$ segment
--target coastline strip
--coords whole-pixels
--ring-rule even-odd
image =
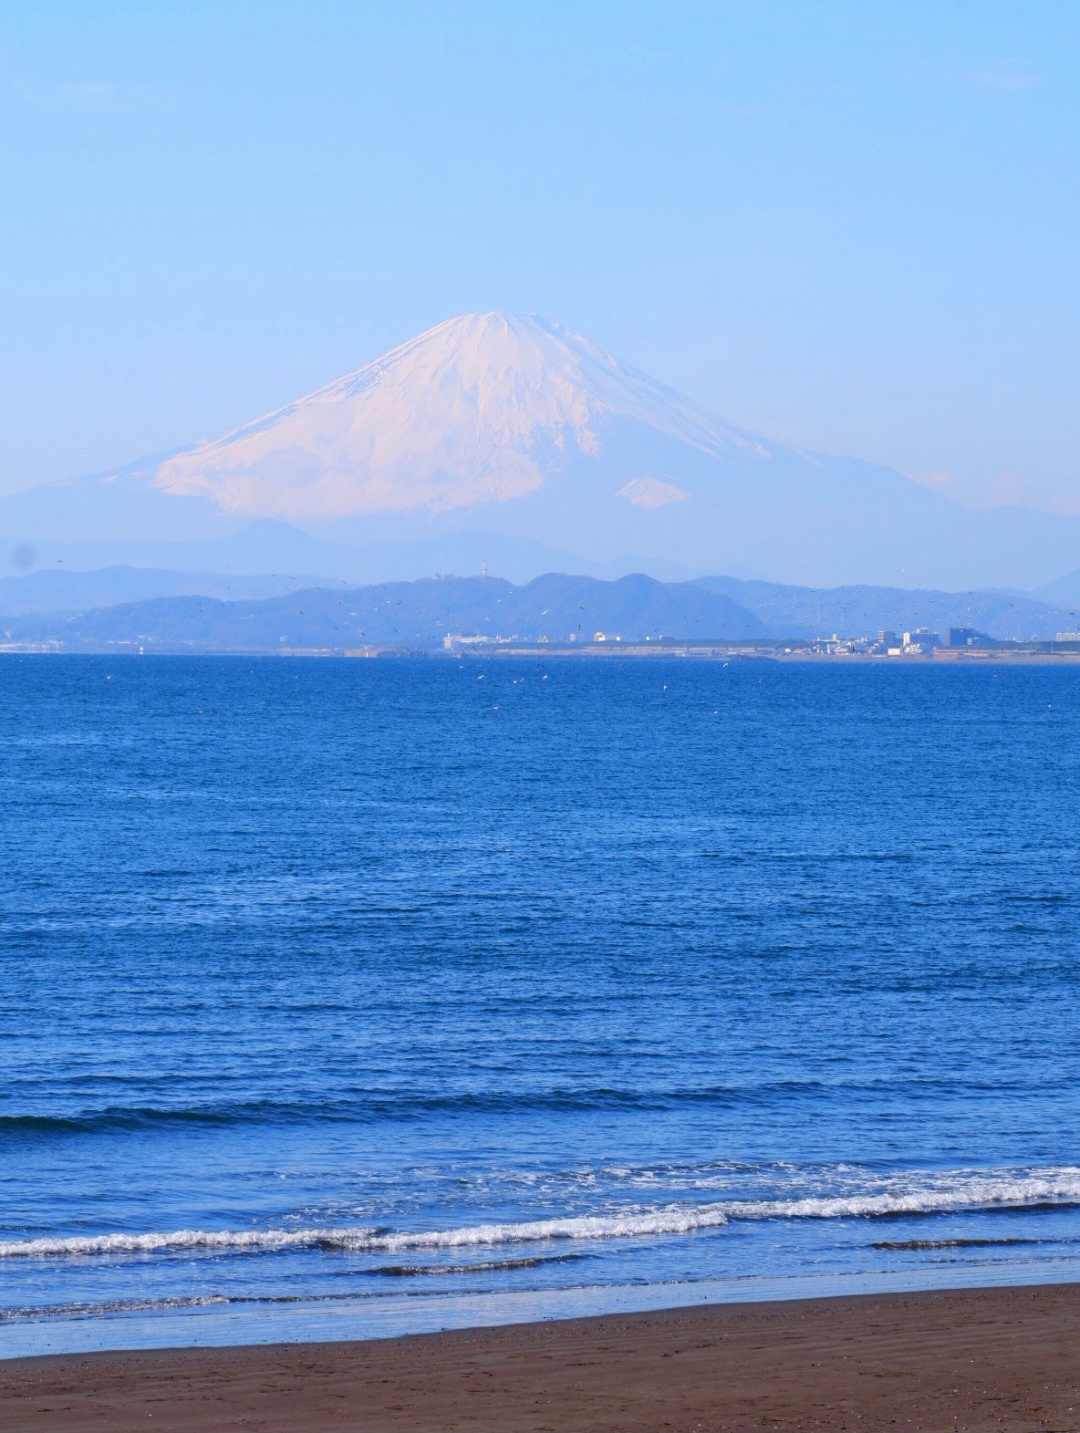
[[[653,1433],[665,1427],[723,1431],[767,1427],[781,1433],[899,1428],[930,1433],[948,1430],[1080,1430],[1079,1283],[846,1297],[670,1310],[358,1342],[132,1352],[28,1358],[0,1363],[0,1428],[56,1433],[122,1433],[149,1426],[167,1433],[244,1429],[285,1433],[489,1429],[518,1433],[573,1429],[580,1433]]]

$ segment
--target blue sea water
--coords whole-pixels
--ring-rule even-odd
[[[362,660],[0,657],[0,1355],[65,1348],[365,1335],[531,1316],[790,1293],[1080,1278],[1080,835],[1080,671],[1072,668],[499,658]]]

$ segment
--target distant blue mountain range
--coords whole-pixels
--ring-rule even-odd
[[[197,574],[158,574],[116,569],[88,574],[34,574],[0,583],[0,634],[5,643],[57,643],[72,651],[104,651],[140,647],[152,651],[277,651],[296,648],[346,650],[372,645],[427,650],[441,646],[449,634],[559,643],[593,640],[597,633],[627,641],[777,638],[799,640],[821,636],[872,636],[882,629],[970,627],[999,638],[1049,638],[1079,625],[1076,612],[1018,596],[992,592],[952,593],[864,587],[817,590],[722,577],[667,583],[639,574],[611,580],[551,573],[519,586],[497,577],[451,577],[355,586],[343,584],[265,591],[286,579],[205,578]],[[134,601],[114,600],[167,579],[172,591]],[[39,611],[26,610],[30,597],[42,599]]]

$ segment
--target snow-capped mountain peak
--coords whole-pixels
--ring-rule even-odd
[[[486,560],[501,575],[523,578],[554,570],[608,575],[639,571],[658,576],[721,573],[827,586],[873,583],[907,587],[1024,586],[1076,568],[1080,519],[1010,509],[974,512],[886,468],[858,460],[804,453],[745,434],[579,337],[541,318],[485,313],[454,317],[341,379],[215,441],[0,501],[0,532],[25,543],[97,542],[107,563],[195,568],[194,558],[166,556],[168,544],[210,542],[212,570],[272,573],[324,571],[337,552],[344,572],[386,576],[478,571]]]
[[[286,407],[222,437],[171,457],[157,470],[156,485],[169,493],[207,496],[228,511],[306,520],[379,512],[440,511],[514,499],[542,488],[549,472],[573,453],[600,462],[613,440],[612,428],[626,425],[716,458],[733,449],[765,455],[761,444],[714,419],[693,404],[556,325],[539,318],[486,313],[460,315]],[[651,508],[683,499],[683,489],[665,475],[627,470],[619,473],[627,501]]]

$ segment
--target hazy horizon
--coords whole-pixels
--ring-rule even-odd
[[[0,18],[0,107],[6,131],[3,204],[21,223],[7,232],[0,493],[11,493],[212,438],[313,390],[458,312],[489,309],[550,315],[734,424],[799,449],[861,457],[969,504],[1080,511],[1075,473],[1078,292],[1070,235],[1075,231],[1077,114],[1070,100],[1080,21],[1063,5],[1029,14],[969,5],[878,12],[850,4],[798,6],[548,7],[542,15],[492,5],[403,7],[379,16],[332,4],[302,17],[287,6],[197,5],[178,13],[44,4]]]
[[[723,574],[806,586],[873,585],[953,590],[1013,588],[1033,592],[1076,573],[1080,518],[1017,508],[972,509],[878,464],[793,449],[730,424],[583,337],[543,318],[487,312],[457,315],[325,386],[220,437],[101,473],[0,498],[0,531],[11,554],[0,570],[45,564],[122,565],[257,573],[300,572],[364,581],[477,570],[491,560],[504,575],[521,581],[554,569],[612,577],[639,570],[663,578]]]

